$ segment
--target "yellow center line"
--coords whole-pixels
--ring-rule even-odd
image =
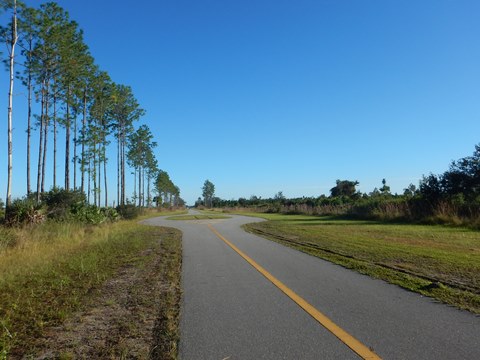
[[[223,241],[242,257],[259,272],[276,286],[318,322],[363,359],[381,359],[379,356],[358,340],[337,325],[326,316],[310,304],[267,271],[218,232],[211,224],[207,225],[216,236]]]

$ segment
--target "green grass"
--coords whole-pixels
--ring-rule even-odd
[[[319,217],[299,215],[259,214],[247,214],[242,215],[259,216],[270,221],[245,225],[246,229],[296,249],[328,260],[354,270],[401,286],[405,288],[476,313],[480,313],[480,232],[465,228],[454,227],[398,224],[389,224],[366,221],[341,220],[330,217]]]
[[[180,313],[181,297],[182,293],[181,288],[182,246],[181,239],[181,232],[175,229],[171,229],[174,236],[168,236],[162,242],[161,248],[162,252],[161,257],[160,272],[165,284],[159,294],[159,314],[154,329],[154,343],[150,355],[150,359],[157,359],[174,360],[178,358],[178,345],[180,338],[179,321]]]
[[[150,209],[146,209],[142,215],[137,218],[137,220],[142,220],[154,217],[162,216],[166,216],[171,215],[169,216],[187,214],[189,210],[184,210],[178,209],[180,210],[175,210],[161,209],[160,211],[157,209],[154,208]]]
[[[188,210],[176,210],[172,211],[166,210],[167,211],[162,211],[154,213],[155,216],[159,216],[174,215],[178,215],[187,214],[188,212]]]
[[[121,222],[94,227],[68,223],[46,223],[33,228],[0,230],[0,259],[0,359],[7,358],[8,354],[20,353],[30,348],[34,339],[42,336],[46,327],[59,325],[72,313],[85,307],[102,284],[108,279],[114,277],[119,268],[128,264],[138,266],[149,258],[138,256],[143,250],[160,246],[159,237],[165,236],[165,229],[140,225],[135,221],[121,221]]]
[[[168,217],[167,220],[191,220],[220,219],[225,219],[230,218],[229,216],[217,215],[205,215],[201,214],[203,215],[192,215],[176,216]]]

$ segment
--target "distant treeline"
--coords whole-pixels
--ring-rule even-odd
[[[4,204],[0,198],[0,224],[12,226],[39,224],[49,220],[57,222],[77,222],[91,225],[115,221],[120,218],[127,219],[132,219],[143,213],[146,208],[153,208],[154,204],[158,208],[174,210],[185,206],[185,202],[180,196],[180,189],[175,185],[166,171],[159,170],[152,190],[148,183],[146,195],[139,198],[135,189],[132,201],[127,201],[124,205],[119,205],[115,208],[109,207],[101,207],[89,203],[86,194],[79,189],[67,190],[57,187],[43,193],[40,202],[37,201],[35,192],[25,197],[12,200],[6,217]],[[139,194],[145,194],[144,183],[139,190]],[[152,191],[158,194],[152,198]]]
[[[212,203],[213,207],[230,208],[248,208],[256,211],[295,214],[328,215],[341,215],[360,219],[405,221],[427,223],[444,223],[480,227],[480,144],[475,146],[474,154],[451,163],[449,169],[440,175],[431,174],[422,178],[418,187],[412,184],[405,188],[403,194],[392,194],[386,180],[382,180],[382,187],[376,188],[370,193],[362,193],[356,190],[359,181],[337,180],[335,185],[330,191],[330,196],[308,197],[286,199],[280,191],[272,198],[264,199],[254,196],[232,200],[224,200],[214,197]]]

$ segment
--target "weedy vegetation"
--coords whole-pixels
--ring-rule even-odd
[[[0,359],[21,358],[35,353],[35,349],[41,345],[34,339],[42,339],[48,329],[61,324],[76,312],[85,309],[92,304],[101,287],[107,280],[115,277],[120,269],[125,266],[143,267],[147,262],[154,261],[152,256],[138,256],[147,249],[154,250],[159,249],[164,256],[159,270],[166,285],[162,287],[162,294],[149,294],[160,297],[161,307],[157,328],[168,327],[168,332],[156,332],[161,338],[154,341],[169,344],[162,347],[168,349],[169,359],[176,353],[176,344],[178,340],[178,317],[180,296],[181,237],[178,232],[138,224],[136,220],[125,220],[116,222],[107,222],[97,225],[91,225],[75,221],[47,221],[42,224],[0,228]],[[162,214],[156,211],[139,218]]]

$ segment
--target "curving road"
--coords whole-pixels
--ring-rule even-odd
[[[343,331],[368,349],[384,359],[480,359],[480,317],[437,303],[433,300],[357,273],[243,231],[240,225],[263,220],[233,215],[227,220],[168,220],[164,217],[145,220],[150,225],[175,227],[183,231],[183,298],[181,322],[180,356],[183,360],[198,359],[215,360],[242,359],[358,359],[362,357],[323,326],[235,251],[224,239],[283,284],[284,286],[331,320]]]

